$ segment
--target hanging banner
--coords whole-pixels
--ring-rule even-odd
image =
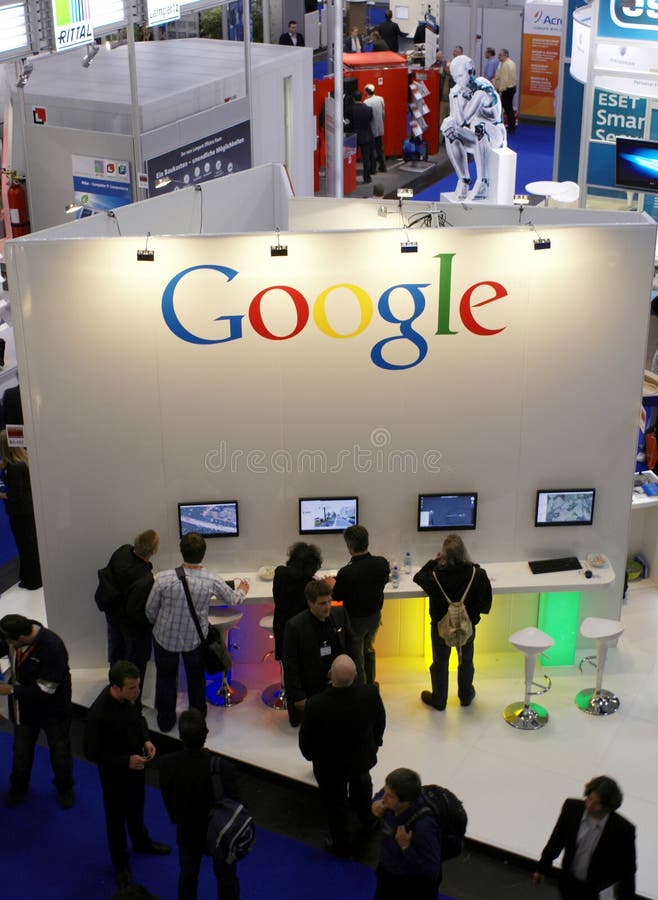
[[[562,31],[563,11],[562,3],[544,2],[537,0],[527,0],[524,13],[524,32],[521,71],[521,90],[519,107],[521,114],[538,118],[555,119],[555,99],[558,85],[561,35]]]
[[[93,43],[94,39],[92,21],[91,0],[52,0],[52,9],[56,51],[66,50],[80,45]]]

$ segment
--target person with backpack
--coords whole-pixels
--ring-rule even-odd
[[[159,549],[159,535],[154,529],[147,529],[136,536],[132,544],[121,545],[111,556],[106,568],[99,571],[99,585],[95,597],[97,606],[106,615],[108,640],[108,661],[110,666],[120,660],[128,660],[136,665],[140,674],[140,685],[143,689],[147,663],[151,656],[152,642],[152,626],[145,616],[145,605],[154,583],[152,559]]]
[[[475,697],[473,656],[474,650],[475,628],[483,614],[489,614],[492,602],[491,584],[485,570],[470,560],[462,538],[456,534],[448,534],[436,558],[427,562],[414,577],[414,581],[424,590],[429,598],[433,662],[430,667],[431,691],[421,691],[421,701],[437,710],[445,710],[448,696],[449,660],[452,648],[456,648],[459,656],[458,675],[458,694],[461,706],[468,707]]]
[[[184,747],[182,751],[164,756],[160,761],[159,775],[162,797],[171,821],[176,827],[176,837],[179,853],[178,900],[196,900],[201,862],[206,849],[210,813],[216,801],[218,780],[224,796],[237,800],[234,771],[231,766],[204,747],[208,731],[205,718],[199,710],[191,709],[182,713],[179,720],[179,733]],[[240,892],[236,861],[223,860],[213,853],[213,866],[216,879],[218,900],[238,900]]]
[[[380,853],[376,871],[376,888],[374,900],[398,900],[402,897],[408,897],[414,900],[436,900],[441,878],[441,838],[436,815],[425,814],[425,801],[422,794],[421,779],[417,773],[407,768],[399,768],[386,775],[384,788],[375,796],[372,806],[372,813],[380,819],[381,829]]]

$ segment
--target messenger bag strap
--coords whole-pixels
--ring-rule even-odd
[[[193,604],[184,568],[182,566],[175,568],[175,572],[182,584],[188,606],[189,611],[194,623],[200,639],[201,644],[203,644],[205,639],[201,629],[197,614]]]

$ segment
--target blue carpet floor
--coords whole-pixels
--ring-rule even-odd
[[[75,771],[77,803],[74,809],[65,812],[57,805],[47,750],[38,746],[29,793],[25,801],[15,809],[2,809],[3,837],[3,886],[8,895],[49,900],[103,900],[111,898],[116,889],[108,856],[101,796],[96,767],[76,760]],[[257,841],[250,855],[239,864],[242,900],[367,900],[374,894],[374,872],[360,863],[340,861],[320,850],[259,828]],[[176,851],[170,857],[152,857],[134,854],[130,862],[134,878],[162,900],[175,900],[178,873]],[[145,820],[153,839],[175,845],[174,830],[166,816],[159,791],[148,787]],[[11,763],[11,737],[3,732],[0,736],[0,797],[4,800]],[[209,862],[203,863],[198,898],[205,900],[215,897],[215,883]]]
[[[552,125],[534,125],[521,122],[508,142],[511,149],[517,153],[516,185],[515,193],[524,193],[526,184],[532,181],[545,180],[552,180],[555,131]],[[441,192],[449,192],[454,191],[457,179],[455,173],[451,174],[415,195],[413,200],[438,201]],[[475,178],[475,166],[472,162],[470,166],[471,178]]]

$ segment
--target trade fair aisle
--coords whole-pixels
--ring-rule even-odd
[[[653,861],[658,835],[658,771],[654,763],[658,749],[658,591],[650,581],[632,585],[621,614],[625,629],[617,648],[609,652],[604,683],[621,697],[619,713],[601,720],[581,713],[573,701],[577,691],[594,685],[594,670],[586,666],[581,674],[576,666],[549,669],[553,689],[540,700],[551,716],[548,725],[538,732],[526,733],[510,728],[501,717],[504,706],[523,697],[523,659],[515,652],[477,654],[476,648],[476,701],[467,710],[459,707],[453,682],[447,709],[443,714],[421,704],[418,693],[430,685],[422,659],[386,658],[378,662],[378,677],[388,716],[387,730],[373,778],[378,786],[388,771],[401,765],[417,768],[425,782],[440,782],[454,789],[463,800],[469,814],[469,836],[484,843],[533,858],[540,852],[565,796],[579,796],[587,779],[604,773],[620,781],[625,797],[621,812],[637,825],[638,872],[637,893],[658,900],[658,870]],[[235,676],[250,688],[245,702],[230,710],[209,710],[210,748],[299,781],[314,783],[310,766],[297,751],[297,731],[290,728],[286,714],[270,710],[260,702],[260,690],[277,679],[278,666],[271,663],[235,666]],[[42,592],[28,592],[13,588],[0,598],[0,612],[20,612],[44,620]],[[74,701],[87,706],[105,683],[106,668],[73,671]],[[153,698],[153,672],[148,672],[145,688],[146,702]],[[146,709],[147,720],[155,728],[155,711]],[[186,707],[183,693],[179,694],[179,711]]]

